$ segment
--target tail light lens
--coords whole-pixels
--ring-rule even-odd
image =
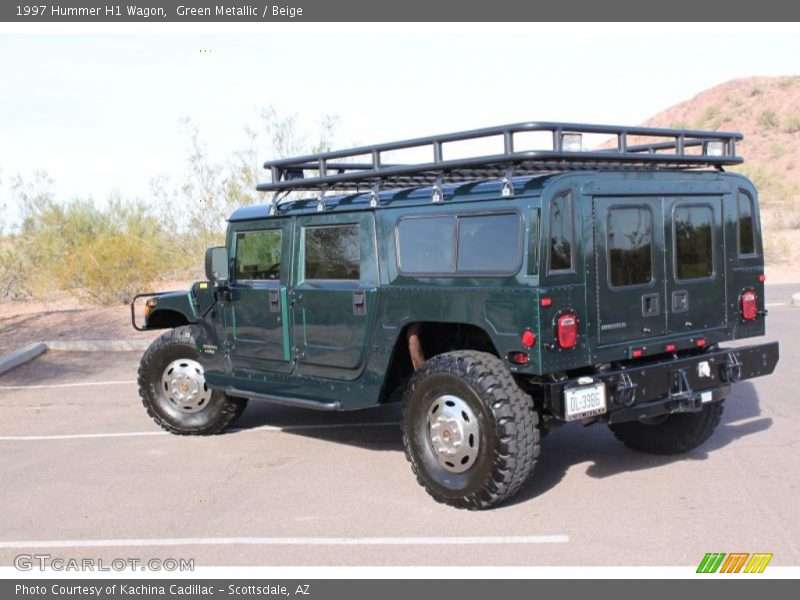
[[[745,290],[741,295],[741,309],[742,317],[746,320],[754,320],[757,315],[757,294],[752,290]]]
[[[567,349],[575,347],[578,342],[578,321],[577,316],[573,313],[566,313],[558,316],[556,323],[556,334],[558,345],[563,349]]]

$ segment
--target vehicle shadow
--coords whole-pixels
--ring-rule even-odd
[[[501,506],[511,506],[532,499],[545,493],[558,484],[572,467],[587,463],[586,475],[600,479],[630,472],[656,468],[678,461],[707,459],[710,454],[744,437],[768,429],[772,424],[772,418],[761,416],[758,396],[753,383],[743,382],[734,386],[732,395],[726,402],[720,425],[709,440],[696,449],[685,454],[668,456],[655,456],[630,450],[615,438],[607,426],[600,424],[583,427],[575,423],[558,429],[543,438],[541,455],[533,476],[524,490]],[[236,427],[229,430],[230,434],[263,426],[276,427],[285,433],[372,450],[403,452],[400,426],[401,406],[397,403],[366,410],[338,413],[318,412],[279,406],[258,402],[251,402]]]
[[[373,450],[403,451],[400,425],[401,417],[401,407],[399,403],[386,405],[364,410],[344,412],[323,412],[279,406],[263,402],[251,401],[244,413],[230,433],[264,426],[275,427],[286,433]]]
[[[679,461],[708,459],[709,455],[743,437],[767,430],[774,421],[768,417],[761,417],[761,411],[755,387],[750,381],[734,385],[732,395],[727,399],[720,424],[710,438],[699,447],[685,454],[665,456],[652,455],[633,451],[617,440],[607,426],[598,424],[587,427],[567,426],[557,430],[543,439],[541,456],[531,480],[522,492],[504,504],[508,506],[529,500],[543,494],[558,484],[572,466],[591,462],[586,471],[587,476],[600,479],[624,473],[656,468]]]

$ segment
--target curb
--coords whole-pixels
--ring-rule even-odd
[[[125,351],[145,351],[151,342],[147,340],[140,340],[87,340],[65,341],[48,341],[32,343],[22,348],[0,356],[0,375],[32,360],[49,350],[58,351],[108,352]]]
[[[48,350],[63,351],[85,351],[89,352],[96,351],[145,351],[152,341],[148,340],[76,340],[74,341],[50,341],[44,342]]]
[[[47,351],[48,347],[45,342],[36,342],[28,345],[22,348],[2,356],[0,356],[0,375],[35,358]]]

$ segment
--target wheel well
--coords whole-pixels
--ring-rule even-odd
[[[409,351],[408,331],[416,328],[425,358],[456,350],[477,350],[498,356],[497,351],[488,333],[478,326],[462,323],[432,322],[416,322],[407,324],[398,335],[393,348],[380,400],[381,403],[400,401],[405,383],[414,371]]]
[[[189,324],[189,321],[185,315],[177,311],[166,309],[154,311],[146,320],[147,329],[158,329],[173,328]]]

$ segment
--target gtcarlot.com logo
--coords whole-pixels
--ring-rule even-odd
[[[43,553],[39,554],[21,554],[14,557],[14,567],[19,571],[43,570],[49,569],[55,571],[95,571],[102,572],[131,570],[138,571],[160,571],[175,572],[194,571],[194,559],[176,558],[153,558],[145,559],[128,557],[107,559],[99,558],[64,558],[52,556],[51,554]]]
[[[763,573],[773,557],[773,553],[706,553],[696,570],[697,573]]]

